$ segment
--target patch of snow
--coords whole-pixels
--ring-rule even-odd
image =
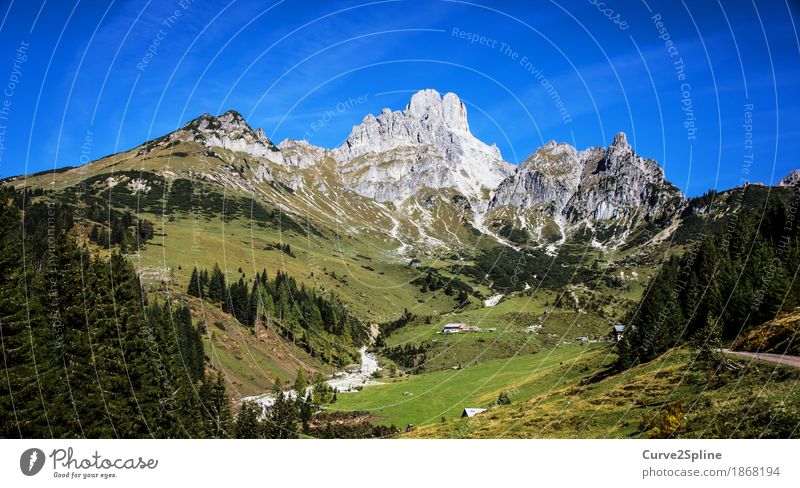
[[[484,301],[484,306],[487,307],[492,307],[496,306],[503,297],[505,295],[501,294],[497,294],[485,300]]]

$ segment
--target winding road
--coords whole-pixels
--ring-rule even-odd
[[[754,359],[764,361],[800,368],[800,356],[796,356],[767,353],[758,353],[734,351],[727,349],[723,349],[722,352],[726,354]]]

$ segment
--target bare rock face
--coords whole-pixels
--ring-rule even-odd
[[[645,223],[654,222],[662,226],[677,215],[685,202],[682,192],[666,181],[663,171],[655,161],[637,156],[624,133],[618,133],[610,146],[577,150],[568,144],[551,141],[538,149],[516,168],[503,160],[497,146],[484,144],[470,132],[465,104],[454,94],[441,95],[434,90],[423,90],[414,94],[403,111],[385,109],[378,115],[368,115],[352,131],[344,144],[331,150],[315,146],[303,140],[286,139],[276,147],[260,129],[254,131],[236,111],[229,111],[217,117],[206,114],[191,121],[179,130],[143,145],[140,152],[182,143],[201,143],[207,152],[219,147],[231,151],[219,169],[221,181],[231,181],[245,189],[264,182],[275,182],[291,189],[328,188],[351,191],[379,202],[393,202],[395,210],[414,220],[420,211],[420,195],[449,195],[448,201],[466,201],[469,215],[461,215],[460,210],[451,213],[472,224],[472,229],[496,237],[495,230],[508,227],[526,229],[532,240],[548,246],[560,243],[581,228],[592,229],[600,238],[599,244],[620,244],[635,229]],[[800,171],[794,171],[780,183],[789,186],[800,179]],[[434,226],[433,222],[416,222],[420,228]],[[311,182],[317,174],[326,181]]]
[[[666,218],[676,213],[685,200],[681,192],[665,179],[663,171],[655,161],[637,156],[630,146],[624,133],[618,133],[609,148],[598,147],[579,152],[569,145],[550,142],[536,151],[518,167],[517,171],[499,185],[489,206],[490,210],[506,206],[524,210],[535,209],[567,226],[566,232],[582,224],[619,224],[628,230],[643,222]]]
[[[778,186],[785,186],[787,187],[796,185],[800,180],[800,169],[796,169],[787,174],[778,184]]]
[[[537,208],[544,208],[553,213],[562,212],[580,184],[583,167],[582,161],[586,159],[586,155],[567,144],[550,141],[532,154],[519,166],[516,172],[501,183],[498,187],[490,204],[490,209],[506,205],[524,209]]]
[[[334,157],[340,162],[343,178],[357,193],[380,200],[400,203],[423,188],[453,188],[474,202],[485,202],[490,191],[512,172],[512,166],[503,160],[497,147],[487,145],[475,138],[469,130],[465,105],[455,94],[449,93],[443,97],[433,89],[415,93],[404,111],[383,110],[379,116],[367,115],[361,123],[353,128],[345,143],[333,151]]]
[[[612,220],[623,220],[632,225],[640,218],[650,221],[659,217],[666,212],[674,212],[683,202],[684,198],[680,191],[667,181],[660,166],[653,159],[646,159],[636,155],[627,141],[625,134],[620,132],[616,136],[612,145],[602,154],[597,150],[588,152],[589,157],[585,161],[580,185],[568,203],[566,210],[569,222],[576,222],[586,218],[592,222]]]
[[[304,140],[286,139],[279,144],[278,147],[283,155],[284,160],[287,165],[297,167],[303,169],[313,166],[323,159],[333,157],[332,152],[327,149],[313,145]]]

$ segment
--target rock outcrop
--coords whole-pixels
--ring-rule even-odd
[[[800,169],[796,169],[787,174],[778,184],[780,186],[793,186],[797,184],[800,180]]]
[[[434,90],[423,90],[414,95],[404,111],[383,110],[379,116],[367,115],[361,123],[353,128],[345,143],[333,151],[334,157],[340,162],[343,176],[348,185],[358,193],[379,200],[398,204],[424,188],[453,188],[474,202],[487,202],[489,193],[512,171],[512,165],[502,160],[498,147],[486,145],[470,133],[465,104],[453,92],[442,96]]]
[[[597,147],[579,151],[568,144],[549,142],[535,152],[499,185],[489,206],[490,211],[507,206],[523,211],[532,209],[567,227],[562,233],[583,224],[591,226],[598,224],[619,224],[622,228],[630,229],[642,223],[674,216],[684,201],[682,193],[665,179],[663,171],[655,161],[638,156],[630,146],[624,133],[619,132],[609,148]]]
[[[199,142],[210,148],[218,147],[232,151],[245,153],[258,158],[263,158],[278,164],[283,164],[284,160],[281,152],[266,136],[262,129],[253,130],[238,112],[231,110],[217,117],[208,114],[204,114],[187,123],[184,127],[166,136],[164,142],[168,144],[179,140],[183,141],[192,140]]]

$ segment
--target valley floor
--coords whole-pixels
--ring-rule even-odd
[[[403,428],[413,425],[403,436],[427,438],[601,438],[668,437],[711,438],[722,437],[795,437],[797,407],[800,403],[800,372],[795,368],[754,361],[741,361],[742,372],[716,375],[700,367],[693,352],[685,348],[675,349],[655,360],[619,374],[611,374],[607,368],[616,358],[610,345],[572,345],[510,359],[488,361],[458,370],[442,371],[384,380],[385,384],[370,387],[358,392],[343,394],[330,409],[346,411],[370,411],[378,423]],[[461,418],[464,408],[487,408],[472,418]],[[497,398],[504,392],[511,401],[510,405],[497,405]]]
[[[610,359],[608,347],[588,346],[564,346],[545,352],[506,359],[491,360],[457,370],[447,370],[396,378],[382,379],[383,384],[369,387],[359,392],[339,394],[337,403],[330,408],[338,410],[367,410],[377,417],[380,424],[404,427],[409,424],[426,425],[459,418],[464,408],[475,407],[486,408],[496,401],[501,392],[506,392],[516,403],[549,394],[566,382],[575,382]]]

